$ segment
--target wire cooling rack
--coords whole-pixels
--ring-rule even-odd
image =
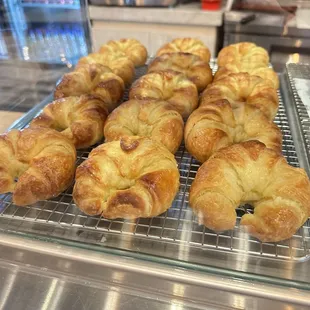
[[[86,216],[75,205],[72,198],[72,186],[59,196],[48,200],[41,201],[31,206],[23,207],[17,207],[12,203],[10,194],[0,195],[0,229],[7,231],[24,232],[34,234],[47,235],[51,238],[58,237],[75,241],[133,251],[143,254],[150,253],[145,248],[138,246],[140,241],[151,245],[156,244],[162,245],[155,255],[171,257],[171,252],[167,253],[169,246],[177,247],[179,253],[181,248],[204,250],[209,249],[219,252],[232,253],[242,253],[263,258],[304,260],[309,254],[310,239],[309,234],[310,224],[309,220],[296,233],[291,239],[277,243],[263,243],[245,233],[239,225],[241,216],[246,213],[251,213],[252,209],[246,206],[237,209],[238,218],[234,230],[221,233],[216,233],[199,224],[188,203],[189,190],[200,164],[188,153],[182,143],[175,155],[180,170],[180,188],[171,206],[165,213],[153,218],[142,218],[132,221],[119,219],[115,220],[109,220],[99,216]],[[283,101],[279,92],[279,110],[274,122],[282,129],[283,139],[283,154],[291,165],[298,167],[299,165]],[[92,148],[78,151],[77,166],[86,159]],[[137,70],[136,77],[145,74],[147,68],[143,67]],[[210,64],[214,72],[217,68],[214,60]],[[125,95],[124,100],[128,99],[128,90]],[[204,251],[201,251],[199,256],[203,257]],[[183,256],[183,260],[191,260]]]
[[[289,63],[291,64],[287,64],[286,68],[290,84],[293,94],[293,99],[297,109],[297,112],[305,145],[306,145],[306,150],[307,154],[308,162],[310,162],[310,109],[308,112],[305,105],[302,101],[298,94],[295,84],[295,79],[304,79],[310,81],[310,66],[301,64]]]

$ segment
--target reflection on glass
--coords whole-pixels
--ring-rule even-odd
[[[84,34],[82,25],[55,25],[45,25],[39,28],[29,29],[27,37],[27,45],[29,53],[29,60],[34,60],[39,62],[43,61],[51,63],[72,63],[82,56],[87,54],[87,48],[85,40],[83,40]],[[50,49],[45,49],[47,45]]]
[[[88,50],[86,41],[85,30],[85,24],[82,17],[82,12],[80,0],[30,0],[14,1],[5,0],[4,4],[9,18],[8,22],[11,30],[16,42],[18,56],[24,60],[34,62],[54,63],[59,64],[63,63],[70,67],[81,57],[87,54]],[[0,35],[0,58],[3,53],[2,41]]]
[[[298,63],[300,61],[300,57],[299,53],[293,53],[295,54],[291,54],[290,53],[289,58],[287,62],[290,63]]]
[[[2,30],[0,28],[0,59],[7,58],[8,58],[8,52],[7,47],[2,34]]]
[[[246,309],[245,304],[245,298],[243,296],[237,295],[233,295],[232,298],[233,299],[232,302],[232,306],[237,309]]]

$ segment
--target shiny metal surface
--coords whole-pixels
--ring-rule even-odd
[[[5,111],[5,110],[9,111],[28,112],[37,103],[43,100],[53,91],[55,83],[64,73],[68,72],[68,68],[60,65],[44,65],[24,63],[18,60],[6,60],[0,62],[0,110]]]
[[[38,63],[61,64],[70,66],[78,60],[81,56],[88,54],[91,49],[90,30],[88,15],[88,11],[87,0],[53,1],[17,1],[3,0],[0,5],[0,32],[6,33],[5,34],[3,43],[7,45],[8,52],[7,59],[18,59],[37,64]]]
[[[228,276],[240,276],[246,279],[254,279],[258,277],[263,281],[290,286],[296,285],[290,280],[299,281],[297,287],[307,287],[310,272],[309,249],[310,239],[308,222],[289,240],[278,243],[262,243],[247,235],[237,224],[234,231],[217,234],[199,225],[188,204],[188,190],[197,170],[199,165],[186,151],[183,145],[176,155],[181,175],[181,185],[180,190],[171,208],[165,213],[152,219],[139,219],[135,221],[116,220],[112,221],[99,217],[92,217],[84,215],[74,204],[70,188],[58,197],[38,203],[28,207],[17,207],[12,204],[10,195],[2,195],[0,201],[0,230],[47,240],[61,242],[65,244],[72,242],[73,246],[81,246],[99,251],[125,255],[187,268],[192,268]],[[275,121],[282,130],[283,136],[283,153],[291,165],[307,167],[301,156],[300,143],[294,143],[287,117],[290,112],[290,103],[287,98],[283,103],[280,95],[280,109]],[[17,128],[23,128],[52,98],[48,98],[13,126]],[[78,164],[87,158],[89,150],[79,151]],[[252,211],[245,207],[238,209],[239,220],[242,213]],[[145,68],[141,67],[137,72],[137,76],[144,74]],[[288,87],[285,82],[281,80],[283,89]],[[211,64],[216,71],[214,59]],[[285,285],[281,279],[286,279]]]
[[[2,283],[0,290],[0,309],[112,309],[229,309],[307,309],[310,305],[310,292],[252,281],[242,281],[238,278],[215,276],[203,272],[195,271],[123,257],[49,243],[1,234],[0,243],[1,258],[0,265],[0,272]]]
[[[33,268],[24,268],[20,266],[6,263],[2,263],[0,267],[0,275],[3,281],[0,291],[0,309],[28,310],[37,309],[105,309],[109,310],[118,309],[132,310],[139,309],[161,310],[176,309],[203,309],[203,308],[190,305],[177,300],[171,300],[156,298],[151,298],[145,294],[116,286],[112,287],[107,283],[96,283],[89,281],[78,281],[73,277],[56,274],[52,274],[45,272],[38,274]]]

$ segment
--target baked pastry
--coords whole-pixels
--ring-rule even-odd
[[[277,92],[270,80],[264,80],[257,76],[252,76],[247,73],[233,73],[225,77],[217,80],[210,84],[202,94],[200,104],[201,106],[222,99],[226,99],[229,101],[233,108],[237,107],[240,103],[244,102],[261,110],[269,119],[273,119],[277,113],[278,105],[278,99]]]
[[[114,141],[126,136],[138,136],[147,137],[164,145],[170,152],[175,153],[179,147],[182,141],[184,124],[181,115],[170,107],[169,104],[164,101],[131,100],[122,104],[109,115],[104,128],[104,134],[106,142]]]
[[[224,99],[200,107],[193,112],[188,119],[185,128],[185,145],[187,149],[195,158],[201,162],[206,161],[213,153],[222,148],[232,144],[250,140],[257,140],[264,143],[267,147],[281,153],[282,135],[280,129],[259,110],[249,105],[244,104],[240,104],[236,109],[232,109],[228,101]]]
[[[105,102],[110,112],[115,108],[122,98],[124,93],[125,86],[123,80],[117,75],[112,72],[111,69],[100,64],[86,64],[78,67],[72,72],[65,74],[56,88],[54,94],[54,98],[58,99],[70,96],[79,96],[85,94],[95,95]]]
[[[103,137],[103,132],[104,124],[108,114],[108,111],[103,102],[95,97],[90,95],[84,95],[79,97],[75,96],[68,97],[54,101],[46,106],[41,114],[31,121],[30,127],[42,127],[51,128],[61,132],[65,136],[72,141],[77,149],[88,147],[100,141]]]
[[[240,42],[242,43],[233,44],[225,47],[219,52],[217,61],[219,68],[228,64],[232,64],[240,66],[241,65],[248,70],[255,69],[253,68],[267,67],[269,63],[269,59],[268,52],[264,48],[260,47],[253,43],[249,42]]]
[[[101,54],[103,53],[92,53],[86,56],[81,58],[78,62],[77,66],[85,64],[91,64],[98,63],[108,67],[117,75],[122,78],[125,84],[130,84],[134,78],[135,72],[134,64],[127,56],[120,52],[116,52],[112,54],[110,53]]]
[[[163,46],[157,51],[156,56],[161,56],[162,54],[171,53],[181,52],[190,53],[199,56],[203,61],[208,62],[210,61],[210,57],[211,57],[209,49],[204,44],[201,40],[192,38],[177,38],[168,43]]]
[[[32,204],[40,200],[47,199],[58,195],[70,185],[74,175],[75,170],[76,152],[74,145],[64,136],[54,130],[43,128],[29,128],[21,131],[17,130],[13,130],[7,133],[0,135],[0,193],[5,193],[12,192],[14,204],[22,206]]]
[[[291,237],[304,223],[310,215],[310,183],[306,173],[303,169],[293,167],[288,164],[283,156],[273,150],[266,148],[264,144],[257,141],[248,141],[221,149],[200,167],[190,190],[189,202],[200,222],[212,230],[221,231],[234,228],[236,220],[236,209],[240,204],[249,203],[254,206],[254,214],[247,214],[242,216],[241,223],[249,233],[264,242],[277,242]]]
[[[267,79],[271,81],[273,84],[275,89],[279,89],[279,79],[277,74],[273,69],[266,67],[261,67],[253,69],[249,69],[245,66],[242,64],[237,65],[233,64],[229,64],[227,65],[219,68],[216,73],[214,77],[215,81],[232,73],[237,73],[244,72],[248,73],[252,75],[258,76],[265,80]]]
[[[141,66],[145,64],[147,59],[147,51],[146,49],[138,40],[134,39],[122,39],[118,40],[112,40],[101,46],[99,53],[110,53],[121,52],[125,54],[134,64],[136,66]]]
[[[165,70],[170,69],[185,74],[189,80],[191,80],[196,86],[199,92],[205,89],[207,85],[212,82],[212,72],[208,63],[200,59],[199,56],[188,53],[179,52],[179,53],[164,54],[154,59],[152,63],[149,65],[148,70],[149,74],[151,72]]]
[[[184,117],[188,117],[193,110],[198,106],[198,92],[194,83],[187,79],[184,74],[170,70],[166,70],[164,71],[153,72],[143,76],[135,82],[130,90],[129,95],[129,99],[148,100],[162,100],[166,101],[177,111]]]
[[[84,213],[91,215],[101,215],[109,219],[119,218],[134,219],[140,217],[151,217],[156,216],[166,211],[170,206],[179,188],[179,173],[176,162],[173,155],[164,147],[160,144],[147,138],[146,137],[124,137],[119,141],[115,141],[103,144],[92,150],[88,158],[77,168],[76,175],[76,182],[73,191],[73,197],[76,204]]]

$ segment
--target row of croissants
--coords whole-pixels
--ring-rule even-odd
[[[277,93],[279,82],[277,75],[269,66],[268,53],[262,48],[247,42],[227,46],[220,51],[217,61],[218,69],[214,77],[209,65],[210,57],[209,49],[200,40],[191,38],[179,38],[167,43],[157,51],[156,58],[149,64],[147,73],[132,84],[129,93],[129,101],[120,104],[126,87],[134,81],[135,68],[145,64],[147,59],[147,51],[141,43],[134,39],[111,41],[101,47],[98,53],[93,53],[80,59],[74,71],[64,75],[54,91],[55,101],[47,105],[39,116],[33,119],[28,128],[21,131],[13,130],[0,136],[0,193],[13,192],[13,203],[23,206],[58,195],[70,185],[75,176],[73,198],[77,206],[86,214],[103,216],[110,219],[119,218],[131,219],[157,216],[169,208],[179,189],[180,172],[174,156],[184,138],[185,146],[189,153],[202,164],[190,188],[189,203],[200,223],[213,230],[218,231],[233,229],[237,221],[236,208],[240,205],[248,203],[254,207],[254,213],[242,216],[240,224],[252,235],[263,241],[274,242],[290,238],[310,216],[310,182],[304,170],[290,166],[281,154],[282,140],[281,130],[273,123],[279,105]],[[105,142],[92,150],[85,161],[76,168],[76,149],[84,149],[101,142],[104,137]]]

